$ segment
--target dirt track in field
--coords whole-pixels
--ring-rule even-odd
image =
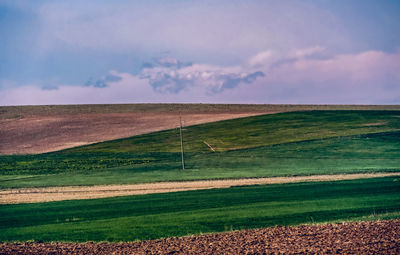
[[[170,113],[166,112],[150,112],[142,113],[103,113],[55,115],[46,116],[36,115],[19,118],[10,118],[0,119],[0,155],[13,154],[33,154],[53,151],[109,140],[121,138],[168,129],[176,128],[179,124],[179,113],[175,112]],[[182,113],[182,119],[185,126],[230,119],[264,114],[273,112],[231,112],[197,113]]]
[[[166,182],[142,184],[122,185],[83,186],[56,187],[34,188],[12,189],[0,190],[0,204],[34,203],[43,202],[82,199],[89,199],[110,197],[147,194],[162,193],[182,191],[197,190],[219,188],[228,188],[234,186],[257,185],[301,182],[318,181],[329,181],[344,180],[390,176],[400,176],[400,173],[377,173],[375,174],[353,174],[331,175],[298,176],[294,177],[251,178],[247,179],[217,180],[192,181],[176,182]]]
[[[251,230],[247,230],[225,233],[194,236],[137,242],[113,243],[30,243],[0,244],[0,254],[400,254],[400,219],[395,220],[316,225],[311,226],[307,225],[292,227],[277,227]]]

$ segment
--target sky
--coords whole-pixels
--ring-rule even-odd
[[[0,0],[0,105],[88,104],[129,103],[247,103],[270,104],[400,104],[400,0],[241,0],[193,0],[147,1],[103,0],[70,1],[44,0]]]

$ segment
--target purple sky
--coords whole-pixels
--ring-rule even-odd
[[[317,104],[400,104],[400,1],[351,0],[347,1],[310,0],[298,1],[120,1],[0,1],[0,105],[61,104],[171,102],[204,103],[296,103]]]

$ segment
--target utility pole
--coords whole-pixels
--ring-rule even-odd
[[[181,115],[179,116],[180,122],[180,135],[181,149],[182,165],[182,170],[185,170],[184,153],[184,146],[183,141],[182,126],[182,120]]]

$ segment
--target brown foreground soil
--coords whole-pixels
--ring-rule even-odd
[[[137,242],[117,243],[26,243],[0,244],[0,254],[400,254],[400,219],[395,220],[315,225],[306,225],[294,227],[278,227],[213,234]]]
[[[40,188],[28,188],[0,190],[0,204],[36,203],[41,202],[81,199],[89,199],[122,196],[172,192],[194,190],[221,188],[228,188],[234,186],[273,184],[316,181],[332,181],[392,176],[400,176],[400,173],[372,173],[370,174],[351,174],[329,175],[298,176],[292,177],[249,178],[245,179],[210,180],[194,181],[170,182],[149,183],[145,184],[115,185],[83,186],[50,187]]]

